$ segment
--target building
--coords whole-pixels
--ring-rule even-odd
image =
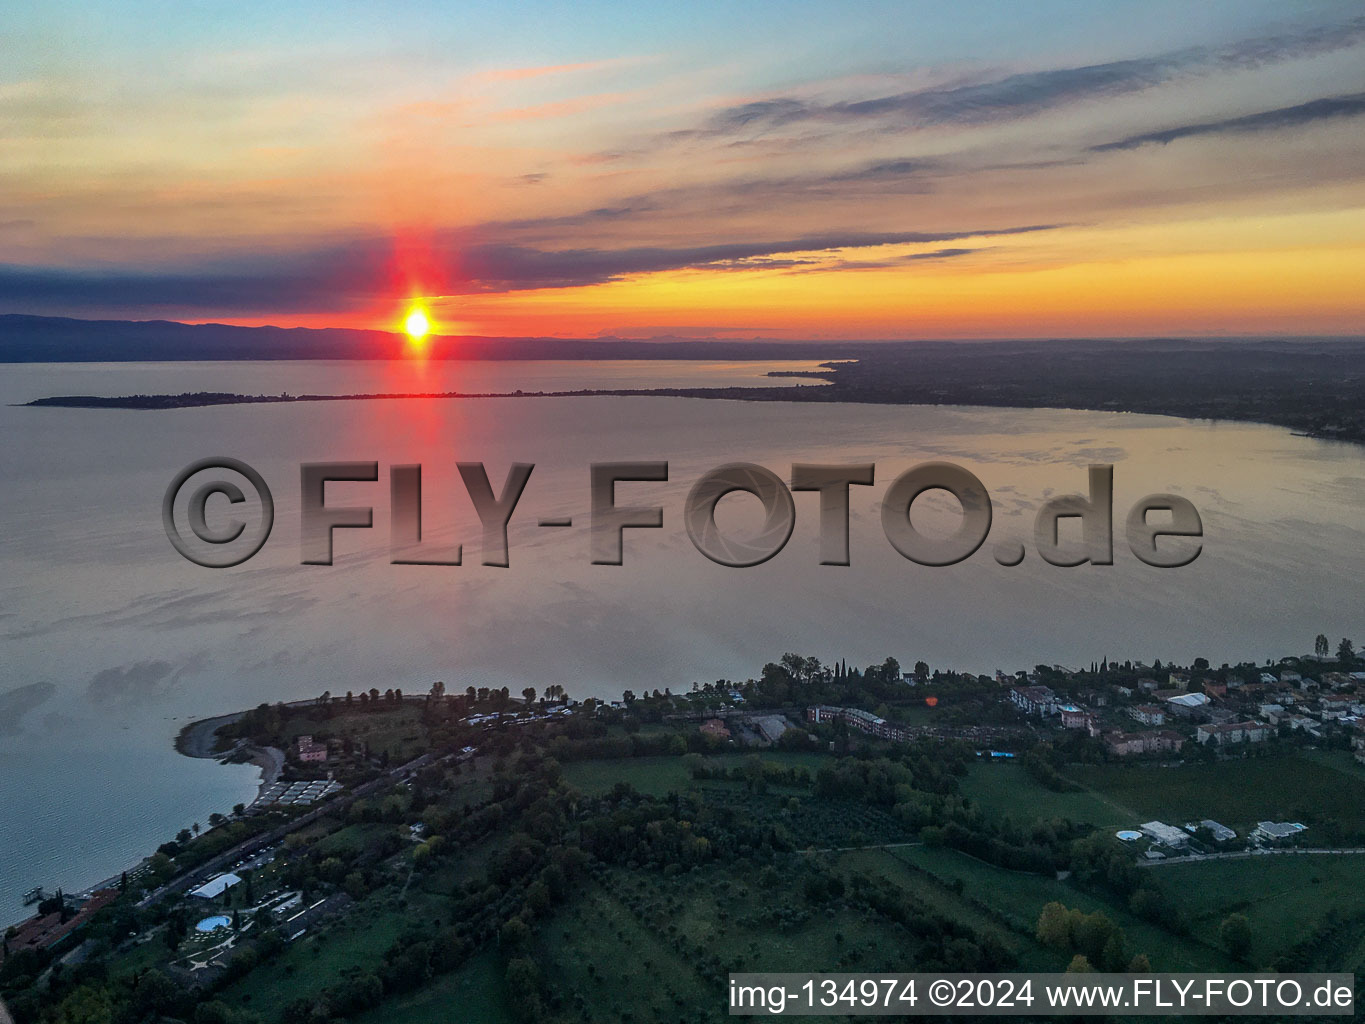
[[[1127,732],[1117,731],[1106,734],[1104,740],[1109,751],[1116,756],[1128,756],[1149,753],[1180,751],[1185,739],[1172,730],[1155,730],[1153,731]]]
[[[1168,677],[1168,686],[1180,690],[1188,690],[1190,682],[1190,677],[1187,673],[1171,672]]]
[[[1217,746],[1241,743],[1251,743],[1262,742],[1270,738],[1274,733],[1270,725],[1249,720],[1215,725],[1211,724],[1201,724],[1196,731],[1196,739],[1201,745],[1212,741]]]
[[[1039,685],[1011,687],[1009,698],[1014,705],[1025,713],[1046,716],[1056,713],[1057,703],[1054,692],[1048,687]]]
[[[1160,726],[1165,724],[1166,718],[1165,711],[1158,705],[1147,704],[1145,705],[1138,705],[1130,708],[1128,713],[1140,723],[1152,726]]]
[[[843,721],[853,728],[873,736],[902,743],[910,738],[909,728],[888,721],[862,709],[817,705],[807,708],[807,720],[817,724]]]
[[[1068,729],[1088,729],[1094,718],[1093,713],[1074,705],[1065,704],[1057,706],[1061,717],[1061,724]]]
[[[1203,693],[1193,692],[1169,697],[1165,702],[1167,709],[1173,714],[1188,717],[1200,714],[1210,702],[1209,697]]]
[[[229,889],[241,883],[242,879],[233,873],[226,873],[215,876],[202,885],[187,894],[192,897],[210,900],[215,899]]]
[[[6,937],[4,946],[0,948],[0,963],[23,950],[43,950],[54,946],[83,925],[99,910],[119,897],[118,889],[108,888],[94,891],[75,913],[63,920],[63,913],[59,910],[47,915],[33,917],[15,926]],[[3,1005],[0,1005],[0,1020],[6,1020]]]
[[[308,734],[303,734],[297,737],[296,744],[297,756],[300,762],[326,762],[328,755],[328,750],[325,743],[315,743],[312,736]]]
[[[1252,838],[1262,842],[1273,842],[1282,841],[1296,836],[1308,827],[1298,822],[1282,822],[1260,821],[1252,834]]]
[[[751,719],[752,723],[766,742],[770,744],[775,744],[790,726],[782,715],[768,715]]]
[[[1207,679],[1203,681],[1202,687],[1203,693],[1211,697],[1225,697],[1228,690],[1228,683]]]
[[[1203,827],[1211,833],[1215,842],[1220,843],[1228,842],[1237,838],[1237,832],[1211,819],[1204,819],[1199,822],[1197,827]]]
[[[1188,845],[1190,838],[1189,834],[1180,828],[1157,821],[1150,821],[1139,826],[1139,830],[1155,842],[1174,849],[1180,849]]]
[[[1305,732],[1317,738],[1321,738],[1321,732],[1319,723],[1309,717],[1302,715],[1294,715],[1287,718],[1287,723],[1291,729]]]
[[[729,729],[721,719],[713,718],[703,722],[699,729],[703,735],[710,736],[720,740],[728,740],[731,736]]]

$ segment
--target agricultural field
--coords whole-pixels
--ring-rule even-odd
[[[269,962],[260,965],[246,978],[226,987],[220,996],[225,1003],[254,1011],[269,1020],[279,1020],[289,1003],[319,991],[342,978],[352,969],[372,967],[376,953],[389,947],[403,930],[427,910],[434,915],[439,915],[441,904],[424,896],[401,905],[393,899],[388,906],[375,906],[381,900],[372,900],[363,914],[352,910],[318,931],[291,944]]]
[[[1013,930],[1032,935],[1044,904],[1056,901],[1089,913],[1101,911],[1123,929],[1134,952],[1146,953],[1157,971],[1192,971],[1229,969],[1234,965],[1225,952],[1199,939],[1179,936],[1134,917],[1126,908],[1053,878],[1001,869],[953,850],[920,846],[895,849],[888,852],[951,886],[960,885],[964,895],[973,896],[990,906]]]
[[[1101,794],[1091,790],[1061,793],[1047,789],[1031,778],[1018,761],[997,761],[975,765],[961,782],[961,794],[991,819],[998,822],[1008,818],[1018,823],[1059,818],[1089,823],[1099,828],[1114,829],[1131,827],[1134,812]]]
[[[454,1008],[462,1024],[505,1024],[513,1019],[504,996],[503,966],[495,950],[486,950],[473,957],[459,970],[434,982],[416,993],[398,998],[377,1009],[354,1018],[359,1024],[450,1024]]]
[[[1252,964],[1268,965],[1280,954],[1324,925],[1331,914],[1343,919],[1365,918],[1365,892],[1359,883],[1365,868],[1365,855],[1281,855],[1165,866],[1147,871],[1147,881],[1180,902],[1196,931],[1215,932],[1223,918],[1232,913],[1245,914],[1252,926]],[[1322,969],[1361,971],[1365,950],[1357,943],[1351,956],[1332,955],[1324,960]]]
[[[1130,811],[1127,824],[1155,819],[1176,823],[1210,817],[1244,834],[1260,820],[1322,821],[1329,816],[1351,831],[1365,830],[1365,775],[1359,775],[1330,760],[1326,761],[1315,753],[1284,752],[1272,755],[1204,764],[1186,764],[1174,767],[1128,764],[1068,767],[1063,774],[1100,799]]]
[[[571,762],[563,767],[564,780],[587,795],[594,796],[609,792],[617,783],[626,782],[642,793],[653,796],[664,796],[671,792],[683,792],[695,785],[681,759],[673,756],[648,757]]]
[[[656,756],[571,762],[563,766],[564,779],[587,795],[598,795],[608,792],[619,782],[626,782],[642,793],[653,796],[664,796],[671,792],[683,792],[700,784],[689,775],[684,759],[676,756]],[[813,777],[820,765],[828,760],[819,754],[778,751],[762,751],[757,753],[725,753],[707,756],[706,764],[731,768],[740,766],[748,758],[756,757],[762,762],[807,768]],[[719,785],[715,780],[701,780],[706,786]]]

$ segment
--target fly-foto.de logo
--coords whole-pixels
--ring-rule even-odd
[[[694,482],[680,510],[687,533],[697,551],[719,565],[740,568],[759,565],[780,554],[791,538],[798,514],[794,493],[813,492],[819,539],[813,560],[824,566],[850,566],[849,524],[854,489],[875,486],[875,464],[792,464],[787,480],[757,463],[729,463],[710,470]],[[241,564],[263,549],[276,518],[274,497],[262,474],[239,459],[214,456],[189,465],[174,477],[162,500],[162,521],[169,540],[185,558],[205,567],[222,568]],[[988,541],[994,510],[988,488],[969,470],[946,462],[927,462],[898,474],[880,496],[880,523],[888,545],[911,563],[934,567],[954,565],[971,557]],[[651,502],[649,487],[670,481],[667,461],[592,463],[584,491],[589,559],[595,565],[623,565],[627,530],[658,529],[665,523],[665,506]],[[1113,465],[1092,465],[1088,471],[1088,492],[1052,497],[1038,507],[1030,540],[1042,561],[1058,567],[1114,564]],[[379,483],[378,462],[301,463],[298,473],[300,562],[306,565],[332,565],[336,530],[373,529],[375,505],[337,505],[327,503],[328,482]],[[1203,550],[1203,523],[1193,503],[1178,495],[1162,493],[1145,496],[1127,509],[1121,531],[1132,556],[1149,567],[1170,568],[1191,564]],[[480,561],[483,566],[509,567],[508,527],[520,507],[535,465],[515,462],[496,491],[482,462],[458,462],[455,466],[480,525]],[[422,466],[393,464],[388,470],[391,564],[460,566],[465,558],[461,543],[438,550],[423,538]],[[915,501],[930,491],[946,492],[960,509],[960,523],[949,537],[932,536],[917,529],[910,517]],[[739,491],[760,501],[764,522],[755,532],[727,533],[716,521],[719,500]],[[990,551],[998,565],[1015,567],[1026,558],[1026,543],[1014,537],[998,539]],[[536,519],[539,528],[572,529],[574,516]],[[1076,519],[1080,537],[1063,539],[1062,522]]]

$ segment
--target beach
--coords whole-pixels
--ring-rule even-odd
[[[274,747],[261,747],[241,741],[226,750],[217,750],[217,729],[240,720],[245,711],[192,722],[180,731],[175,741],[176,750],[183,755],[194,758],[224,760],[235,754],[243,761],[256,767],[262,772],[257,797],[278,780],[283,771],[285,760],[284,752]]]

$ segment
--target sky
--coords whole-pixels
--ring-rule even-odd
[[[0,6],[0,313],[395,329],[418,302],[441,334],[842,339],[1365,333],[1365,9],[1357,2],[1240,2],[770,3],[163,3],[61,1]]]

